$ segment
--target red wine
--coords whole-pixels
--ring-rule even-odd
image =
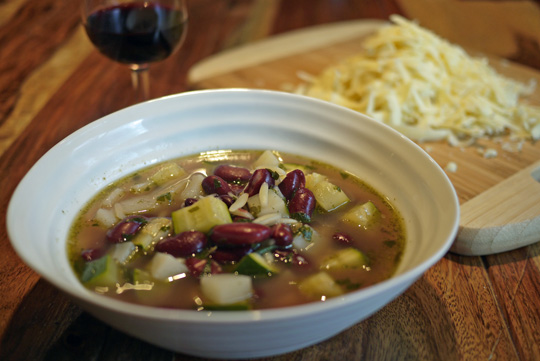
[[[143,64],[165,59],[180,45],[184,37],[186,29],[186,18],[182,12],[169,7],[158,4],[139,2],[122,4],[96,10],[88,16],[85,26],[86,31],[91,41],[103,54],[116,61],[129,64]]]

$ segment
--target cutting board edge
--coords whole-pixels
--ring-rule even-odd
[[[284,57],[290,56],[338,42],[350,40],[369,33],[389,23],[387,21],[372,19],[363,19],[319,25],[279,34],[269,38],[230,49],[206,58],[195,64],[187,74],[189,84],[195,84],[216,76]]]

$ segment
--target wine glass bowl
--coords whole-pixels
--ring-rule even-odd
[[[149,95],[148,70],[149,64],[166,59],[180,47],[185,39],[187,28],[187,9],[184,0],[131,0],[127,1],[109,0],[82,0],[82,21],[87,34],[90,40],[102,54],[111,59],[120,63],[127,64],[132,70],[134,88],[140,92],[140,100],[148,99]]]

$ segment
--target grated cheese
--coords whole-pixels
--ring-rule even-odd
[[[525,84],[500,75],[489,65],[487,59],[471,57],[461,47],[454,45],[415,23],[397,15],[390,16],[392,22],[364,41],[362,52],[326,69],[320,75],[309,77],[304,72],[301,77],[305,82],[296,88],[295,92],[333,102],[361,112],[394,128],[417,142],[444,140],[455,146],[464,146],[472,144],[479,138],[509,135],[511,140],[519,141],[540,139],[540,107],[525,104],[519,100],[535,91],[536,83]]]

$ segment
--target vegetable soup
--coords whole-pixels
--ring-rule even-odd
[[[202,310],[234,310],[275,308],[325,300],[383,281],[395,273],[405,246],[405,231],[401,216],[387,199],[361,180],[358,176],[311,159],[269,150],[265,151],[213,151],[182,158],[145,168],[110,185],[89,202],[77,217],[69,233],[68,252],[73,269],[85,287],[100,294],[129,302],[160,307]]]

